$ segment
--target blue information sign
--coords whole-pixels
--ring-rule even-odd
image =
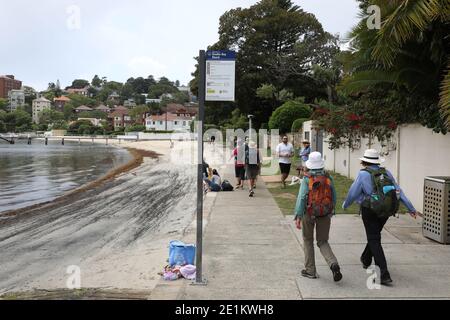
[[[236,52],[227,50],[222,51],[207,51],[206,56],[206,88],[205,101],[235,101],[235,78]]]

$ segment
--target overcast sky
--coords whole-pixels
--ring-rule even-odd
[[[171,81],[179,80],[184,85],[190,81],[195,62],[193,58],[202,49],[218,40],[219,17],[226,11],[238,7],[248,7],[256,3],[256,0],[60,0],[16,0],[12,1],[0,0],[0,74],[13,74],[26,85],[42,90],[46,89],[48,83],[59,79],[63,87],[70,85],[73,79],[80,78],[91,80],[95,74],[106,77],[110,80],[124,82],[130,77],[146,77],[151,74],[156,78],[167,76]],[[315,14],[326,30],[334,34],[339,33],[344,36],[357,21],[357,4],[355,0],[295,0],[304,10]]]

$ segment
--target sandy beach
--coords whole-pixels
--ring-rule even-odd
[[[192,155],[191,142],[176,142],[173,150],[168,141],[122,142],[118,146],[130,149],[135,160],[120,168],[116,168],[106,176],[45,205],[41,205],[0,216],[0,294],[36,290],[54,290],[67,288],[68,267],[74,265],[81,269],[81,288],[124,289],[151,291],[160,279],[158,273],[166,264],[169,241],[182,238],[185,229],[191,224],[195,212],[196,180],[196,166],[189,161],[181,161],[185,155]]]

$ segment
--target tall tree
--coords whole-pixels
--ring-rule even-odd
[[[326,90],[316,80],[312,75],[311,69],[314,64],[328,68],[332,63],[332,58],[339,50],[336,37],[324,31],[322,26],[314,15],[306,12],[289,0],[262,0],[247,9],[238,8],[228,11],[220,17],[219,36],[219,41],[210,47],[211,51],[229,49],[237,51],[236,78],[236,104],[243,114],[250,113],[255,115],[255,126],[267,122],[274,109],[280,105],[258,97],[257,90],[264,85],[273,87],[278,94],[283,90],[291,92],[296,96],[305,96],[307,102],[311,102],[317,97],[327,98]],[[192,91],[197,94],[198,68],[192,76],[196,77],[190,84]]]

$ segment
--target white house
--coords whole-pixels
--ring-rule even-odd
[[[147,117],[145,122],[147,130],[164,131],[189,131],[191,122],[195,119],[191,117],[179,116],[172,113],[168,113],[166,114],[158,115],[154,115]]]
[[[25,94],[24,90],[11,90],[8,92],[9,104],[9,110],[12,112],[16,110],[18,108],[17,107],[25,105]]]
[[[146,104],[155,103],[159,103],[157,104],[161,103],[162,100],[160,99],[154,99],[146,98],[145,102]]]
[[[39,113],[47,109],[51,109],[51,101],[43,97],[41,97],[32,101],[32,117],[33,123],[39,124]]]

